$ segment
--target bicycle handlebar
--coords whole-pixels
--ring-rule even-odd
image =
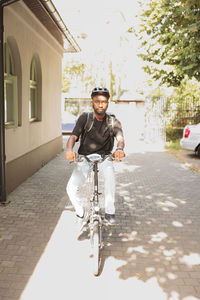
[[[112,153],[105,155],[101,156],[100,154],[96,153],[93,154],[85,155],[76,154],[76,157],[74,161],[70,161],[70,163],[75,162],[75,163],[77,162],[81,162],[85,159],[90,163],[96,163],[94,162],[101,163],[106,159],[109,158],[110,161],[115,161],[119,162],[121,161],[120,157],[119,160],[115,160],[115,159]]]
[[[83,161],[83,159],[85,159],[90,163],[102,163],[105,159],[109,158],[112,162],[114,159],[112,155],[113,154],[110,154],[102,156],[100,154],[94,153],[95,154],[85,155],[78,155],[77,160],[79,162]]]

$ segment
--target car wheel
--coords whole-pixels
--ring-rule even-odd
[[[196,151],[197,156],[200,157],[200,145],[199,145]]]

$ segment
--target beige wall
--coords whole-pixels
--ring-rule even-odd
[[[23,2],[18,2],[4,9],[4,15],[5,41],[10,41],[10,45],[15,58],[17,57],[17,63],[16,67],[17,71],[19,87],[18,99],[21,104],[21,126],[16,128],[6,129],[6,158],[7,170],[12,163],[12,170],[15,170],[13,163],[16,162],[16,168],[20,166],[17,160],[21,160],[30,153],[30,158],[34,156],[32,152],[39,153],[41,148],[44,157],[39,156],[41,161],[46,161],[45,156],[50,159],[58,152],[62,150],[61,127],[61,94],[62,72],[62,61],[63,49],[59,44],[49,33],[29,10]],[[33,54],[38,56],[41,64],[42,86],[42,117],[40,122],[29,123],[29,89],[30,67]],[[51,143],[58,145],[53,147],[54,151],[50,151],[51,153],[50,157],[45,155],[45,150],[48,151]],[[29,169],[28,173],[30,177],[31,172]],[[33,172],[36,170],[33,165]],[[26,170],[19,171],[26,173]]]

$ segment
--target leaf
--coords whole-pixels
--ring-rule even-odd
[[[186,75],[190,78],[195,78],[200,81],[199,68],[200,63],[199,56],[200,28],[200,1],[172,0],[165,0],[151,1],[149,0],[146,5],[141,14],[138,18],[140,23],[139,29],[136,35],[141,37],[141,47],[144,52],[138,55],[146,62],[148,63],[148,68],[145,69],[151,75],[153,79],[160,80],[163,84],[167,83],[172,86],[178,86]],[[160,71],[166,70],[167,65],[170,67],[166,74]],[[155,68],[155,64],[159,66],[159,68]]]

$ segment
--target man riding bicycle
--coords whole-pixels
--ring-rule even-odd
[[[92,90],[91,96],[94,113],[84,113],[79,117],[71,135],[68,140],[67,144],[66,159],[76,161],[76,154],[73,150],[75,143],[80,139],[80,145],[78,150],[78,154],[83,155],[87,155],[97,153],[103,156],[111,154],[114,144],[114,139],[116,139],[116,149],[113,155],[115,161],[119,162],[122,157],[124,157],[124,139],[121,124],[115,117],[114,115],[110,115],[106,113],[108,107],[110,95],[108,90],[105,88],[97,87]],[[84,209],[79,201],[78,193],[79,189],[86,181],[90,167],[88,162],[86,160],[76,163],[74,170],[68,183],[66,189],[70,199],[75,209],[77,217],[84,219]],[[105,207],[105,218],[110,225],[116,225],[115,214],[115,181],[113,161],[105,159],[100,167],[103,171],[104,179]]]

